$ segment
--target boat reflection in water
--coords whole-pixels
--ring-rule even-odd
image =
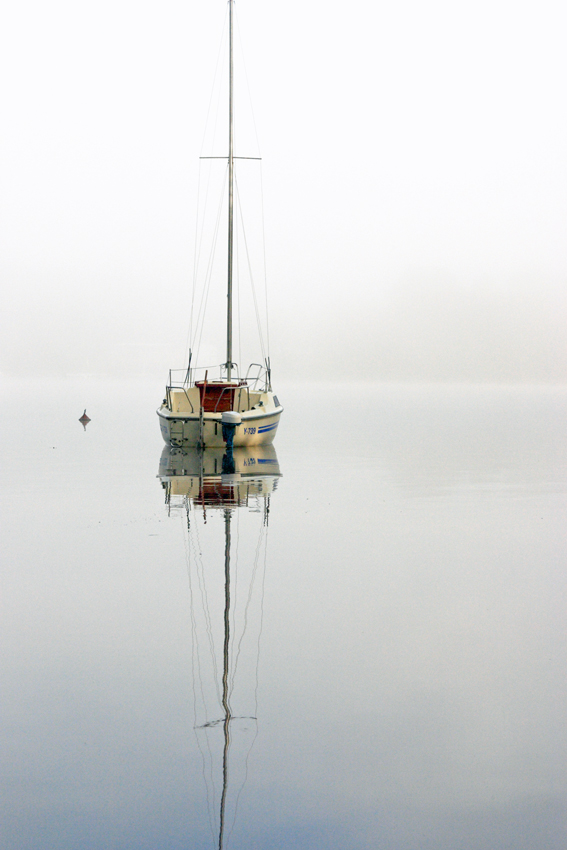
[[[249,447],[238,447],[233,450],[164,447],[160,461],[159,474],[170,515],[182,516],[186,543],[185,548],[189,581],[192,637],[192,666],[194,698],[194,725],[206,788],[206,803],[213,845],[222,848],[234,829],[239,801],[248,770],[248,758],[257,734],[257,704],[259,656],[270,503],[281,473],[273,445]]]

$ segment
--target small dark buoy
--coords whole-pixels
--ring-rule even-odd
[[[86,413],[86,409],[85,409],[83,414],[79,419],[80,422],[86,423],[90,421],[90,417],[88,417]]]

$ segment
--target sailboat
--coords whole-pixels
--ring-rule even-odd
[[[272,389],[270,360],[267,356],[261,364],[252,364],[244,375],[240,373],[237,365],[233,360],[233,294],[235,202],[235,160],[241,158],[234,155],[234,109],[233,34],[234,0],[229,0],[228,151],[226,158],[228,166],[228,210],[227,245],[228,259],[226,333],[226,361],[219,366],[205,369],[192,366],[192,355],[190,351],[188,366],[178,376],[174,369],[170,371],[163,402],[157,411],[161,432],[166,444],[176,447],[222,447],[226,441],[226,426],[228,426],[234,446],[253,446],[273,443],[283,408]],[[213,377],[213,368],[219,368],[218,377]]]

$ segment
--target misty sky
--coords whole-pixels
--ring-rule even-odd
[[[567,219],[567,59],[564,47],[564,8],[559,2],[381,3],[261,2],[238,0],[237,11],[262,153],[273,373],[288,380],[337,375],[412,380],[566,381],[567,257],[565,238]],[[2,132],[0,136],[1,328],[0,369],[4,374],[138,374],[165,381],[168,368],[183,365],[193,265],[198,159],[226,8],[224,0],[157,3],[116,0],[87,5],[56,0],[49,4],[24,0],[4,10],[0,38]]]

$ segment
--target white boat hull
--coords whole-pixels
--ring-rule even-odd
[[[161,433],[166,444],[175,447],[187,446],[224,447],[225,443],[222,436],[221,413],[205,413],[203,417],[202,434],[200,416],[192,414],[173,413],[163,405],[157,412],[159,418]],[[283,408],[279,407],[274,410],[263,412],[253,411],[241,414],[242,419],[241,424],[236,427],[233,446],[247,446],[270,445],[274,440]]]

